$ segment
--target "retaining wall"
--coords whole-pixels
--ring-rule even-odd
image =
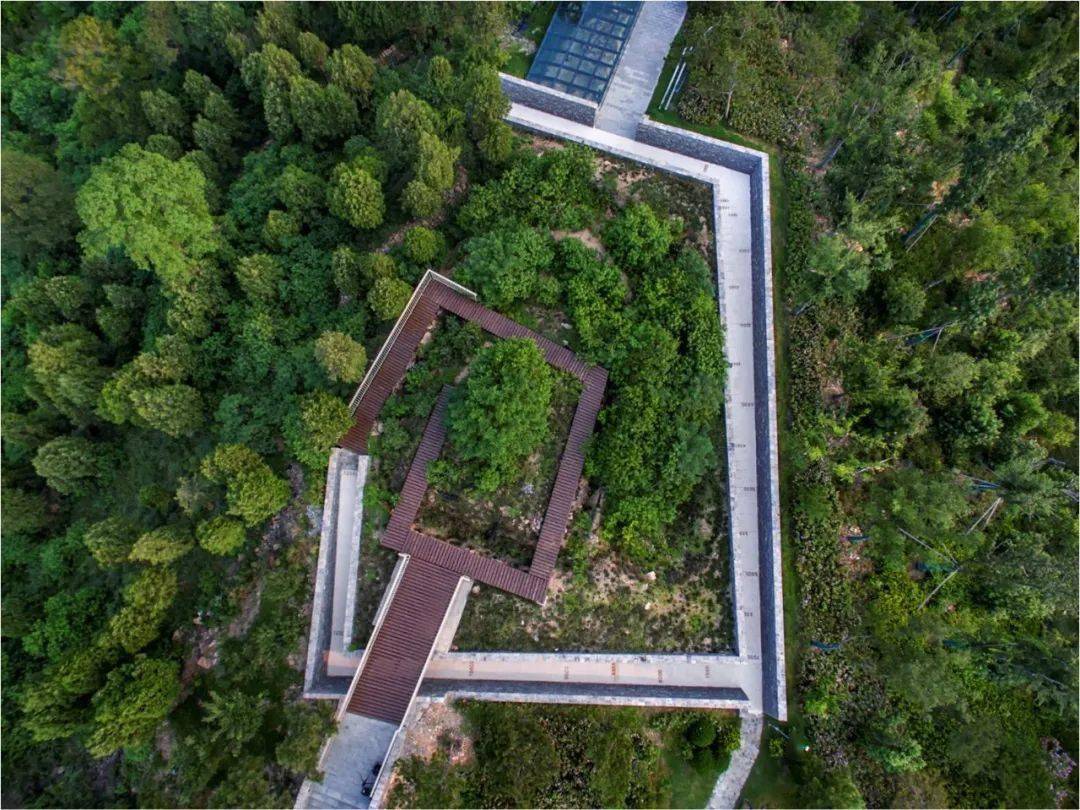
[[[511,101],[588,126],[593,127],[598,108],[597,104],[544,86],[503,73],[499,73],[503,90]]]
[[[777,428],[769,183],[769,158],[767,153],[728,143],[653,121],[646,116],[639,123],[635,137],[640,142],[723,166],[750,175],[753,292],[754,310],[754,367],[755,381],[759,540],[764,712],[780,719],[786,719],[786,693],[779,508],[778,440]]]
[[[353,537],[338,539],[336,530],[339,505],[339,479],[343,468],[365,465],[368,459],[343,448],[333,448],[329,460],[322,516],[321,533],[304,680],[304,698],[338,698],[348,687],[350,679],[328,676],[323,652],[331,648],[333,631],[332,620],[335,562],[339,542],[352,543],[358,549],[360,521],[354,520]],[[360,508],[355,503],[347,508]]]
[[[431,698],[446,697],[508,702],[529,702],[592,705],[628,705],[676,708],[745,708],[748,700],[744,692],[736,687],[697,687],[677,686],[493,680],[449,680],[429,678],[422,683],[420,694]]]

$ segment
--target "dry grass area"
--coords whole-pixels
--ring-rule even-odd
[[[687,545],[695,550],[661,573],[634,566],[592,530],[599,523],[600,508],[586,506],[578,514],[559,559],[546,604],[542,607],[486,587],[473,590],[455,638],[455,649],[470,650],[700,652],[714,652],[730,650],[732,636],[726,512],[722,506],[721,470],[696,496],[690,512],[672,531],[692,535]]]

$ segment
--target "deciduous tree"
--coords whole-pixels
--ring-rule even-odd
[[[529,339],[510,339],[500,341],[478,352],[465,383],[457,388],[451,398],[447,414],[448,435],[455,454],[467,465],[468,473],[479,492],[491,492],[508,483],[520,472],[520,465],[544,440],[548,432],[548,420],[552,394],[552,372],[535,344]]]

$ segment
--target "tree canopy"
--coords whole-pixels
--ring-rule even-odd
[[[515,338],[500,341],[478,352],[465,382],[451,397],[446,419],[449,439],[455,453],[463,462],[472,484],[481,491],[490,492],[514,479],[525,459],[539,446],[547,433],[552,391],[552,372],[533,340]]]

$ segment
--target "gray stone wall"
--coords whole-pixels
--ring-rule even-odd
[[[427,697],[451,697],[498,701],[609,705],[644,705],[665,707],[740,708],[748,704],[748,698],[741,689],[733,687],[701,687],[592,683],[546,682],[498,680],[450,680],[426,678],[421,686],[420,695]]]
[[[591,127],[595,121],[598,104],[500,72],[500,77],[503,90],[513,103],[517,103]]]

